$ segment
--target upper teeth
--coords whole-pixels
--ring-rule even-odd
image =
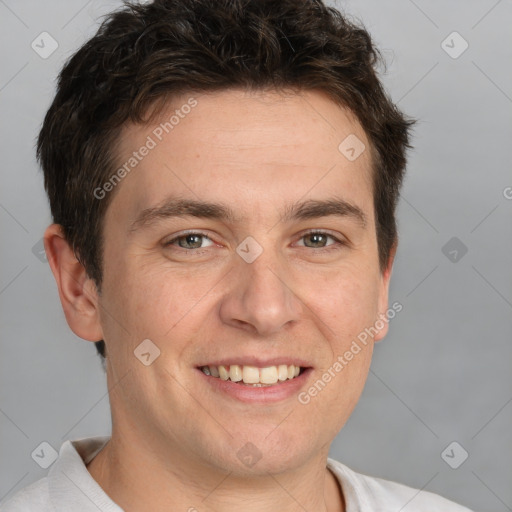
[[[201,367],[201,369],[206,375],[210,375],[214,377],[219,377],[223,380],[230,380],[236,382],[242,381],[246,384],[274,384],[280,381],[284,381],[288,379],[292,379],[300,374],[300,366],[281,364],[283,365],[272,366],[261,368],[248,365],[232,365],[226,366],[222,365],[216,366],[211,365]]]

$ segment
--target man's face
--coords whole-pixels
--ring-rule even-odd
[[[115,432],[126,440],[143,443],[164,461],[172,454],[175,460],[240,473],[277,472],[302,465],[327,452],[330,444],[352,411],[362,391],[371,360],[371,341],[348,361],[343,357],[362,330],[372,326],[387,309],[388,272],[379,272],[368,140],[356,119],[320,93],[312,92],[284,97],[275,93],[248,93],[232,90],[208,95],[193,95],[197,102],[167,133],[160,128],[190,97],[177,99],[162,119],[149,126],[125,126],[118,150],[119,168],[151,138],[155,144],[118,185],[104,220],[104,278],[100,303],[101,327],[107,347],[110,396]],[[305,368],[299,376],[267,386],[250,386],[203,373],[201,366],[275,367],[295,365]],[[158,214],[147,212],[177,200],[220,205],[232,216],[220,215],[216,208],[205,209],[200,215],[173,215],[172,203]],[[353,162],[337,148],[352,133],[368,148]],[[327,371],[332,377],[314,392],[307,392]],[[133,353],[144,339],[146,344],[142,361]],[[317,208],[326,201],[339,201],[337,208]],[[272,380],[275,369],[259,372]],[[248,380],[259,370],[247,369]],[[161,353],[155,360],[153,343]],[[342,370],[334,363],[343,358]],[[385,335],[385,326],[374,339]]]

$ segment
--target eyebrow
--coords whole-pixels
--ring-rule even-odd
[[[130,233],[146,228],[159,221],[168,218],[189,216],[226,221],[234,224],[243,220],[226,204],[187,199],[169,198],[160,205],[142,210],[129,228]],[[280,218],[280,222],[286,222],[319,218],[329,216],[336,216],[350,218],[356,221],[365,229],[367,222],[366,214],[357,206],[339,197],[333,197],[325,200],[308,200],[286,205]]]

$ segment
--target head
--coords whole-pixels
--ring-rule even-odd
[[[199,461],[206,452],[223,468],[237,461],[229,451],[231,434],[219,426],[204,403],[194,415],[188,414],[196,396],[227,405],[213,390],[203,391],[199,367],[236,359],[297,357],[309,371],[310,385],[328,371],[364,329],[372,326],[388,311],[387,292],[397,240],[395,210],[403,177],[412,120],[405,118],[385,93],[375,70],[381,58],[365,29],[350,22],[337,11],[314,0],[177,0],[157,1],[142,5],[128,4],[105,21],[96,35],[74,54],[60,73],[57,93],[41,128],[37,148],[54,221],[44,238],[69,326],[82,338],[95,342],[100,355],[107,358],[107,373],[114,383],[130,374],[111,400],[114,420],[128,422],[136,416],[139,428],[173,439],[175,445]],[[267,458],[270,470],[287,463],[286,457],[275,458],[290,446],[313,438],[316,448],[327,446],[354,408],[361,392],[371,360],[372,343],[387,334],[385,322],[316,399],[285,405],[303,428],[292,430],[283,425],[272,435],[268,434],[282,415],[273,405],[252,409],[248,425],[241,420],[247,404],[237,402],[228,421],[240,435],[235,444],[254,443]],[[147,367],[133,354],[146,338],[161,354]],[[224,439],[214,448],[206,438],[201,426]],[[320,414],[327,419],[323,430],[311,419]],[[143,404],[144,414],[135,411],[134,399]],[[305,461],[306,447],[295,456]]]

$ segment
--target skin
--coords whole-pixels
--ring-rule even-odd
[[[107,376],[113,424],[111,440],[87,468],[110,497],[128,512],[139,510],[258,511],[306,509],[331,512],[344,510],[344,495],[326,465],[330,444],[347,420],[361,395],[371,361],[373,343],[386,335],[388,323],[306,406],[298,402],[297,395],[273,404],[247,404],[218,392],[205,383],[196,366],[211,361],[243,355],[300,357],[313,368],[302,391],[306,390],[349,349],[353,340],[388,310],[388,289],[394,250],[383,273],[379,268],[371,182],[370,150],[351,163],[338,149],[339,143],[353,133],[369,148],[368,138],[355,118],[320,92],[285,93],[225,90],[217,93],[193,95],[199,104],[117,185],[104,220],[104,277],[100,294],[63,238],[59,225],[50,225],[45,234],[45,246],[67,320],[74,333],[88,341],[105,340],[107,348]],[[141,210],[160,204],[169,196],[225,203],[240,217],[236,222],[188,216],[165,219],[132,233],[129,228]],[[279,221],[283,205],[309,199],[324,200],[335,195],[360,208],[367,218],[365,226],[352,216],[327,216],[305,220]],[[160,120],[148,126],[128,125],[123,128],[119,149],[120,165],[145,142]],[[249,235],[264,249],[261,255],[250,265],[237,254],[236,247]],[[150,339],[161,351],[159,358],[146,367],[133,354],[143,339]],[[256,446],[262,458],[249,468],[236,455],[248,441]],[[188,229],[204,232],[209,238],[185,239],[168,246],[163,245]],[[316,240],[304,233],[311,229],[327,231],[345,244],[338,244],[328,236]],[[190,95],[177,99],[161,119],[168,119],[174,110],[185,103]]]

